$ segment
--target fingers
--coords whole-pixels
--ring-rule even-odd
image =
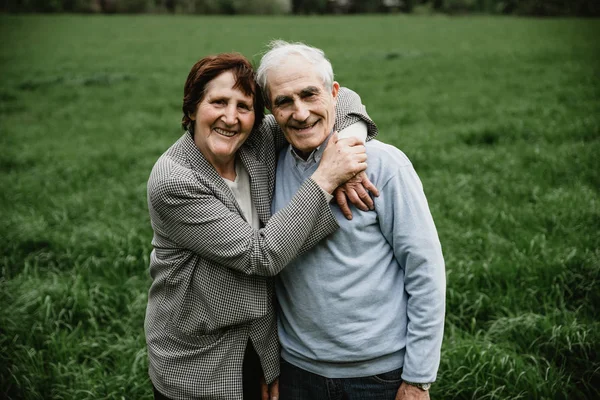
[[[342,213],[346,219],[351,220],[352,220],[352,213],[348,204],[346,196],[344,192],[341,188],[339,188],[335,190],[334,195],[337,203]]]
[[[261,385],[261,400],[269,400],[269,387],[266,383],[264,377],[261,377],[260,383]]]
[[[374,196],[377,197],[379,196],[379,191],[376,186],[372,183],[365,172],[363,171],[356,175],[356,180],[361,183],[364,194],[370,197],[368,192]],[[359,192],[359,196],[364,200],[364,196]]]
[[[348,202],[363,211],[375,210],[375,206],[374,202],[369,193],[370,192],[375,196],[379,196],[379,191],[363,171],[350,179],[336,190],[334,194],[341,211],[347,219],[351,219],[351,209]]]
[[[378,197],[380,193],[376,186],[370,181],[366,173],[362,172],[358,174],[360,177],[363,188],[369,191],[373,196]]]
[[[367,159],[366,150],[362,143],[356,146],[352,147],[342,143],[334,143],[334,140],[329,140],[324,152],[319,166],[312,176],[313,180],[324,190],[328,193],[332,193],[339,185],[367,168]],[[350,214],[349,209],[345,215],[347,219]],[[336,138],[335,132],[332,139]],[[347,142],[356,142],[352,140]]]
[[[278,381],[278,377],[270,386],[270,400],[278,400],[279,396]]]
[[[367,159],[367,154],[365,153],[357,153],[353,155],[353,157],[357,162],[362,163],[366,163]]]
[[[368,165],[365,160],[365,162],[361,162],[357,163],[356,167],[354,170],[355,173],[357,174],[362,172],[366,170],[368,166]]]
[[[340,139],[335,145],[339,147],[340,148],[345,148],[350,149],[354,152],[366,152],[366,148],[364,144],[358,140],[354,140],[357,138],[349,138],[347,139]]]
[[[367,167],[366,160],[367,162],[367,157],[366,150],[365,146],[359,143],[357,146],[349,147],[345,144],[337,144],[337,151],[339,155],[345,154],[346,162],[348,166],[354,174],[364,171]]]
[[[363,185],[359,185],[355,186],[355,191],[357,199],[360,199],[362,205],[363,203],[364,207],[365,208],[362,208],[355,202],[351,200],[355,206],[359,207],[362,211],[374,210],[374,203],[367,190],[365,186]]]
[[[364,145],[363,141],[353,136],[348,136],[350,137],[345,137],[340,139],[336,141],[338,143],[350,146]]]
[[[363,211],[369,211],[369,207],[365,204],[354,188],[349,188],[346,192],[348,199],[354,206]],[[367,193],[367,198],[369,197]]]
[[[352,152],[350,153],[362,154],[366,154],[366,148],[364,145],[360,144],[359,145],[348,147],[348,151]]]

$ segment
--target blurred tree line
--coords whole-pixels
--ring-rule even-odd
[[[203,14],[283,14],[374,13],[404,12],[462,14],[474,13],[523,15],[530,16],[600,16],[600,0],[0,0],[0,12],[36,12],[41,13],[54,12],[99,13],[168,13]]]
[[[0,0],[0,10],[7,12],[37,12],[41,13],[54,12],[99,13],[161,13],[210,14],[281,14],[291,12],[291,0]]]

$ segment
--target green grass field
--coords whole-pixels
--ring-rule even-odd
[[[236,50],[257,61],[265,43],[273,38],[301,41],[323,48],[332,61],[338,82],[358,91],[381,132],[379,139],[397,146],[410,157],[422,179],[443,245],[448,277],[446,330],[439,376],[431,392],[433,399],[591,399],[600,397],[600,109],[600,20],[540,20],[519,18],[366,16],[344,17],[301,17],[25,16],[0,16],[0,268],[0,397],[18,399],[151,399],[143,327],[149,276],[147,272],[151,235],[146,203],[146,181],[153,163],[180,135],[182,86],[191,65],[205,54]]]

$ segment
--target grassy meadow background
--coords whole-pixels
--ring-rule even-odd
[[[180,136],[182,87],[191,65],[205,54],[236,50],[255,60],[271,38],[304,41],[324,49],[334,65],[337,81],[357,91],[380,129],[379,139],[397,146],[409,156],[421,177],[444,246],[448,281],[446,331],[438,380],[430,392],[433,399],[599,399],[600,395],[600,20],[455,17],[357,16],[337,17],[0,16],[0,357],[0,397],[15,399],[151,399],[143,325],[149,279],[148,270],[151,234],[146,202],[146,181],[154,161]]]

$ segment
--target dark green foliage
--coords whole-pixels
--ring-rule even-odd
[[[438,12],[443,12],[451,14],[478,13],[503,14],[512,14],[530,16],[585,16],[589,17],[594,16],[600,16],[600,3],[596,0],[426,0],[421,3],[428,5],[434,10]]]
[[[36,0],[2,0],[0,9],[11,12],[40,12],[44,13],[63,12],[88,13],[101,11],[100,5],[104,0]]]
[[[289,11],[285,5],[285,2],[280,0],[258,0],[250,2],[242,0],[179,0],[175,2],[175,10],[187,14],[223,14],[227,15],[250,14],[281,14]]]
[[[151,399],[142,322],[150,280],[147,270],[152,235],[146,205],[146,181],[153,163],[180,135],[182,85],[192,64],[206,54],[236,50],[256,60],[269,39],[303,40],[324,49],[334,65],[337,80],[359,92],[381,131],[380,139],[401,148],[413,162],[423,182],[444,249],[448,281],[446,330],[438,382],[432,387],[432,399],[590,399],[599,397],[600,290],[600,76],[599,21],[589,20],[375,16],[330,17],[10,16],[0,16],[0,35],[5,43],[0,52],[0,353],[0,397],[16,399]]]
[[[113,13],[130,13],[177,12],[185,14],[222,14],[226,15],[243,14],[281,14],[285,13],[304,14],[348,13],[352,14],[402,12],[411,13],[416,5],[424,9],[451,14],[481,13],[498,14],[513,14],[531,16],[600,16],[600,3],[596,0],[405,0],[394,2],[386,2],[382,0],[363,1],[359,0],[339,2],[328,0],[164,0],[3,0],[0,9],[11,12],[27,12],[46,13],[65,12],[88,13],[92,12]]]
[[[223,14],[227,15],[240,14],[282,14],[290,11],[286,0],[254,0],[250,2],[245,0],[49,0],[3,0],[1,10],[12,12],[28,12],[45,13],[66,12],[87,13],[91,12],[112,14],[117,13],[129,13],[178,12],[184,14]]]
[[[521,15],[540,16],[600,16],[600,3],[596,0],[506,0],[496,2],[496,10],[505,13],[513,13]]]
[[[292,0],[292,12],[295,14],[322,14],[328,11],[328,0]]]

